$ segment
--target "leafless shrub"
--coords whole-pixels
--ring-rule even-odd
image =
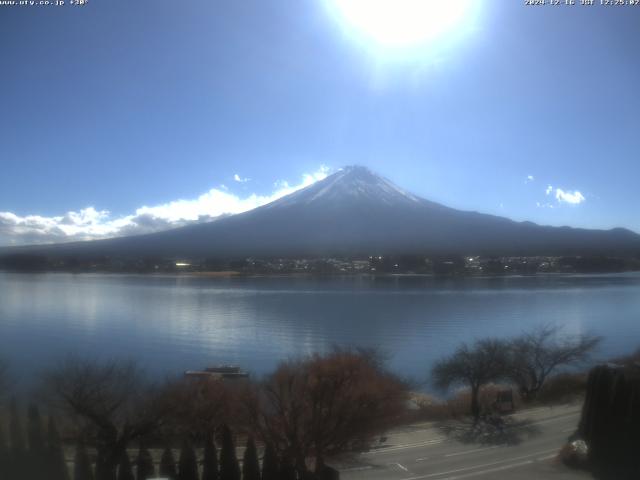
[[[447,389],[453,386],[460,385],[468,387],[470,391],[470,412],[477,421],[481,413],[480,396],[480,391],[483,386],[489,383],[505,377],[508,358],[508,351],[507,344],[503,341],[495,339],[483,339],[476,342],[472,345],[462,344],[451,356],[437,362],[432,370],[432,376],[437,387]]]
[[[537,394],[536,399],[536,403],[547,404],[552,404],[567,403],[583,397],[586,391],[587,379],[587,373],[583,372],[578,372],[574,373],[562,373],[550,376]]]
[[[100,362],[74,357],[70,357],[43,374],[43,390],[52,407],[60,409],[77,422],[82,430],[92,435],[98,452],[98,461],[96,465],[96,477],[101,478],[111,478],[127,446],[134,440],[152,432],[160,425],[166,412],[160,398],[146,382],[143,374],[135,363],[118,361]]]
[[[579,365],[586,361],[602,339],[593,335],[585,334],[572,336],[562,335],[561,328],[547,325],[538,328],[515,338],[509,342],[508,376],[518,388],[520,395],[524,401],[530,401],[535,399],[549,377],[560,368]]]
[[[292,459],[299,473],[306,473],[306,462],[313,458],[320,461],[326,456],[365,447],[378,434],[385,430],[404,410],[408,399],[406,385],[384,368],[381,361],[373,352],[338,348],[326,355],[317,354],[305,359],[284,362],[254,391],[248,403],[248,410],[254,426],[264,439],[274,445],[288,458]]]
[[[211,378],[195,379],[184,378],[170,382],[165,387],[162,394],[167,413],[164,424],[165,436],[188,437],[197,442],[205,442],[221,425],[226,424],[238,427],[244,424],[243,412],[243,401],[245,397],[246,385],[238,385],[218,379]]]

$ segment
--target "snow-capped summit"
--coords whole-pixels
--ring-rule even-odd
[[[190,258],[241,258],[253,256],[298,257],[345,255],[416,254],[425,255],[453,254],[462,255],[636,255],[640,250],[640,235],[624,229],[594,230],[540,226],[530,222],[516,222],[506,218],[454,209],[418,197],[401,189],[388,180],[361,166],[348,166],[312,185],[259,208],[214,221],[153,234],[89,242],[24,248],[47,255],[108,256],[129,256],[139,258],[154,256]]]
[[[290,205],[297,203],[306,205],[329,202],[357,202],[361,203],[370,202],[372,206],[380,203],[390,205],[399,203],[412,204],[417,204],[424,201],[418,197],[401,189],[390,181],[374,173],[364,166],[353,165],[344,167],[326,178],[306,188],[285,197],[271,204],[271,207]]]

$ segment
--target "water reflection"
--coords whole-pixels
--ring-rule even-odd
[[[126,356],[139,359],[156,373],[202,367],[207,363],[236,362],[259,374],[269,370],[282,358],[330,349],[333,344],[352,344],[381,347],[391,354],[392,368],[416,378],[424,378],[433,359],[450,352],[459,342],[490,335],[511,335],[544,322],[564,325],[568,333],[595,332],[606,336],[600,355],[614,355],[640,346],[640,275],[625,275],[470,278],[400,277],[281,278],[217,278],[125,275],[19,274],[0,273],[0,354],[9,357],[18,375],[36,370],[66,352],[106,356]]]

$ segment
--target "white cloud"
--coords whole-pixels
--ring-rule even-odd
[[[553,204],[549,203],[546,203],[536,202],[536,206],[539,208],[546,208],[553,209],[555,208]]]
[[[525,181],[525,184],[533,182],[535,179],[536,178],[532,175],[528,175]]]
[[[235,181],[241,183],[245,183],[251,180],[249,179],[251,178],[244,178],[240,176],[240,175],[236,173],[233,178],[234,180]]]
[[[582,203],[587,200],[580,191],[576,190],[574,191],[564,190],[560,188],[555,188],[551,185],[548,185],[545,190],[545,195],[551,197],[552,193],[559,204],[565,203],[573,205],[577,205]],[[549,208],[553,208],[553,205],[546,203],[542,204],[538,202],[537,205],[538,207]]]
[[[579,204],[585,201],[586,199],[580,191],[565,191],[557,187],[555,194],[555,198],[561,203],[567,203],[575,205]]]
[[[11,212],[0,212],[0,244],[11,245],[61,242],[96,239],[127,235],[150,233],[195,223],[211,221],[220,216],[241,213],[266,204],[314,183],[327,177],[329,169],[322,165],[317,171],[310,174],[304,174],[300,182],[292,186],[287,181],[279,181],[274,184],[275,189],[270,195],[258,195],[254,193],[243,197],[230,193],[224,185],[212,189],[193,199],[181,199],[154,206],[142,206],[130,215],[113,218],[109,210],[97,210],[93,207],[68,212],[63,215],[47,217],[36,215],[19,216]]]

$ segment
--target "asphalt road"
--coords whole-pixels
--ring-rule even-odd
[[[538,480],[548,478],[562,480],[591,478],[588,474],[571,470],[563,466],[556,458],[560,448],[575,429],[579,420],[580,405],[565,405],[528,410],[508,417],[502,428],[491,428],[472,434],[471,425],[460,422],[441,424],[428,423],[409,426],[388,435],[386,441],[370,451],[361,454],[338,465],[343,480],[448,480],[469,478],[480,479]]]

